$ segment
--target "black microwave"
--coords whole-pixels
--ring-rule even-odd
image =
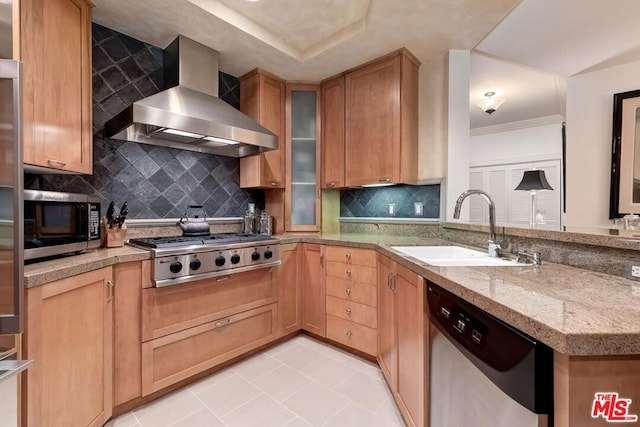
[[[24,259],[26,260],[82,251],[99,247],[101,243],[100,218],[100,198],[88,195],[35,190],[24,190]]]

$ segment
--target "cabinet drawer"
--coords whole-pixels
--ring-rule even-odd
[[[358,265],[344,264],[346,263],[331,261],[327,261],[327,276],[335,277],[346,280],[353,281],[375,285],[377,281],[377,269],[374,267],[370,267]]]
[[[371,328],[377,328],[377,308],[331,296],[327,296],[326,301],[326,312],[331,315],[358,323]]]
[[[377,354],[377,335],[376,330],[350,321],[341,319],[331,315],[327,315],[326,327],[327,333],[327,338],[374,356]]]
[[[274,269],[266,268],[247,272],[207,279],[188,284],[159,288],[151,288],[142,290],[142,342],[146,341],[208,322],[221,317],[267,304],[275,301],[277,297],[274,287]]]
[[[240,355],[269,342],[275,338],[277,315],[277,303],[265,306],[212,321],[208,323],[144,343],[142,345],[142,394],[145,396]]]
[[[369,250],[330,246],[326,246],[326,257],[328,261],[335,261],[350,264],[367,266],[372,267],[376,267],[376,252]]]
[[[327,277],[326,282],[326,291],[327,295],[333,296],[351,301],[368,305],[373,307],[377,307],[377,287],[374,285],[357,282],[331,277]]]

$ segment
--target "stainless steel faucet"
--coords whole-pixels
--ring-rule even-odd
[[[504,246],[506,242],[503,241],[498,243],[496,239],[495,226],[495,205],[493,201],[487,193],[478,189],[469,189],[461,194],[458,198],[456,202],[453,217],[455,219],[459,219],[463,201],[468,197],[475,194],[480,196],[489,204],[489,219],[490,237],[488,241],[488,254],[492,257],[499,257],[501,249],[506,249],[508,245]]]

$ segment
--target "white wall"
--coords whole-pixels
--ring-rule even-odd
[[[562,159],[562,123],[552,124],[486,134],[471,136],[469,150],[469,159],[471,166],[514,163],[520,161],[527,161],[557,159]]]
[[[567,85],[567,126],[566,188],[567,208],[566,225],[571,226],[594,227],[610,225],[609,214],[610,176],[612,135],[613,94],[627,91],[640,89],[640,61],[569,77]]]
[[[448,122],[447,126],[448,140],[447,174],[445,200],[445,212],[440,215],[448,221],[453,219],[454,204],[458,196],[469,188],[469,145],[470,141],[469,128],[470,117],[469,112],[470,70],[470,52],[461,50],[450,50],[449,55],[448,92]],[[468,221],[468,203],[465,203],[460,220]]]

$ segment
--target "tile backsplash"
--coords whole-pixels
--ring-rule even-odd
[[[210,217],[243,216],[249,202],[255,202],[259,208],[264,205],[264,194],[262,190],[249,191],[239,188],[239,159],[115,140],[104,138],[103,129],[106,122],[135,101],[158,92],[163,88],[162,50],[97,24],[92,23],[93,63],[93,175],[25,175],[25,188],[94,194],[102,197],[103,216],[109,201],[113,200],[118,208],[128,200],[130,218],[151,219],[180,217],[189,204],[203,205]],[[220,72],[219,79],[220,98],[239,109],[239,81],[234,77]]]
[[[386,187],[372,187],[359,189],[341,190],[340,195],[340,217],[367,217],[390,218],[409,218],[413,219],[420,218],[438,219],[440,215],[440,184],[433,185],[414,186],[406,185],[398,185]],[[423,215],[415,215],[415,203],[423,203]],[[394,214],[389,214],[389,204],[393,204]]]

